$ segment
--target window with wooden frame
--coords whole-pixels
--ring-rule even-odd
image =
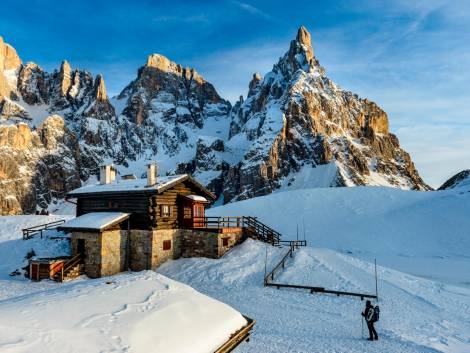
[[[169,205],[160,205],[160,214],[162,218],[167,218],[171,216],[171,206]]]
[[[204,217],[204,206],[200,204],[195,204],[194,207],[194,215],[197,219],[198,218]]]
[[[192,217],[191,211],[191,207],[187,206],[185,206],[183,210],[184,218],[185,219],[191,219]]]
[[[171,250],[171,240],[164,240],[163,243],[163,249],[164,251],[169,250]]]
[[[117,202],[113,201],[108,201],[108,208],[113,209],[117,208],[118,206]]]
[[[225,247],[229,246],[229,238],[225,237],[227,238],[222,238],[222,245]]]

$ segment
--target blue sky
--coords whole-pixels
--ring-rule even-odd
[[[402,145],[411,155],[426,182],[436,187],[454,173],[470,167],[470,1],[444,1],[440,0],[412,1],[399,0],[391,1],[180,1],[19,1],[3,0],[0,16],[0,35],[16,48],[24,61],[33,61],[49,70],[56,69],[64,58],[73,66],[104,75],[109,94],[116,94],[135,76],[137,68],[143,64],[150,53],[160,53],[181,64],[194,67],[217,88],[220,94],[233,102],[241,94],[246,95],[248,83],[254,71],[265,74],[287,49],[299,26],[304,24],[311,32],[315,53],[331,79],[344,88],[375,101],[388,112],[392,131],[398,135]]]

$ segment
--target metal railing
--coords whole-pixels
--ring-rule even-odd
[[[242,220],[246,217],[237,216],[217,217],[214,216],[210,217],[193,217],[194,228],[208,228],[212,229],[233,228],[239,228],[243,227],[244,221]]]
[[[256,217],[236,216],[217,217],[214,216],[210,217],[194,217],[193,222],[195,228],[217,229],[230,228],[244,228],[253,233],[254,237],[262,241],[270,243],[274,245],[280,243],[281,234],[260,221]]]
[[[285,268],[285,265],[289,257],[292,258],[293,256],[293,251],[300,246],[306,246],[305,240],[294,240],[292,241],[284,241],[286,242],[290,242],[289,250],[287,252],[283,257],[274,267],[264,278],[264,286],[269,287],[275,287],[278,289],[283,288],[304,289],[309,290],[311,294],[316,293],[327,294],[331,294],[339,296],[351,296],[358,297],[362,300],[365,298],[377,299],[377,295],[370,294],[345,291],[329,290],[323,287],[315,286],[302,285],[281,283],[274,283],[274,277],[277,271]]]
[[[43,235],[43,231],[56,228],[65,222],[65,219],[62,219],[44,224],[31,227],[22,229],[23,236],[23,240],[25,240],[33,238],[36,234],[40,234],[41,239]]]

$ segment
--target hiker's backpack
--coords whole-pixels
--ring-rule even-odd
[[[375,322],[379,321],[380,310],[378,305],[376,306],[371,306],[366,314],[366,321],[371,322]]]
[[[372,322],[376,322],[379,321],[380,311],[379,307],[378,305],[373,308],[373,312],[371,320]]]

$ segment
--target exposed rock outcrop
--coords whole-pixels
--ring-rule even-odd
[[[467,187],[470,192],[470,169],[468,170],[464,170],[458,173],[449,179],[444,183],[440,186],[438,190],[443,190],[452,189],[458,187]]]
[[[34,212],[37,208],[46,208],[53,201],[64,197],[67,191],[80,185],[79,170],[80,161],[77,141],[66,129],[63,119],[58,116],[49,116],[36,131],[32,131],[26,123],[20,123],[13,125],[0,125],[0,174],[2,182],[0,184],[0,211],[2,215]]]
[[[14,49],[0,40],[0,212],[4,214],[31,212],[37,207],[45,207],[69,190],[97,173],[99,163],[112,160],[123,174],[141,172],[132,168],[155,159],[160,163],[160,173],[190,172],[207,185],[226,202],[266,194],[283,187],[384,185],[409,189],[425,190],[430,188],[421,180],[408,154],[400,148],[398,138],[390,132],[387,114],[373,102],[341,89],[329,79],[314,54],[310,33],[302,26],[285,54],[264,77],[256,73],[249,83],[246,99],[241,98],[233,107],[217,93],[216,89],[192,68],[182,66],[159,54],[152,54],[138,71],[137,76],[117,97],[109,99],[104,78],[73,67],[65,60],[58,69],[50,74],[34,63],[22,64]]]
[[[408,154],[400,148],[397,137],[389,132],[387,114],[374,103],[341,89],[328,79],[323,69],[313,54],[310,33],[302,26],[298,31],[296,40],[292,41],[288,51],[265,77],[261,83],[256,77],[250,82],[248,98],[236,104],[232,110],[231,141],[249,141],[249,147],[239,162],[231,165],[225,177],[224,201],[242,199],[269,193],[282,186],[285,181],[292,183],[300,171],[307,166],[311,168],[330,163],[335,164],[337,172],[324,186],[385,185],[422,190],[430,189],[419,176]]]
[[[4,97],[10,98],[11,91],[15,89],[14,82],[11,82],[8,78],[13,76],[11,72],[16,70],[21,66],[21,61],[14,48],[8,44],[4,42],[2,37],[0,35],[0,101]]]

